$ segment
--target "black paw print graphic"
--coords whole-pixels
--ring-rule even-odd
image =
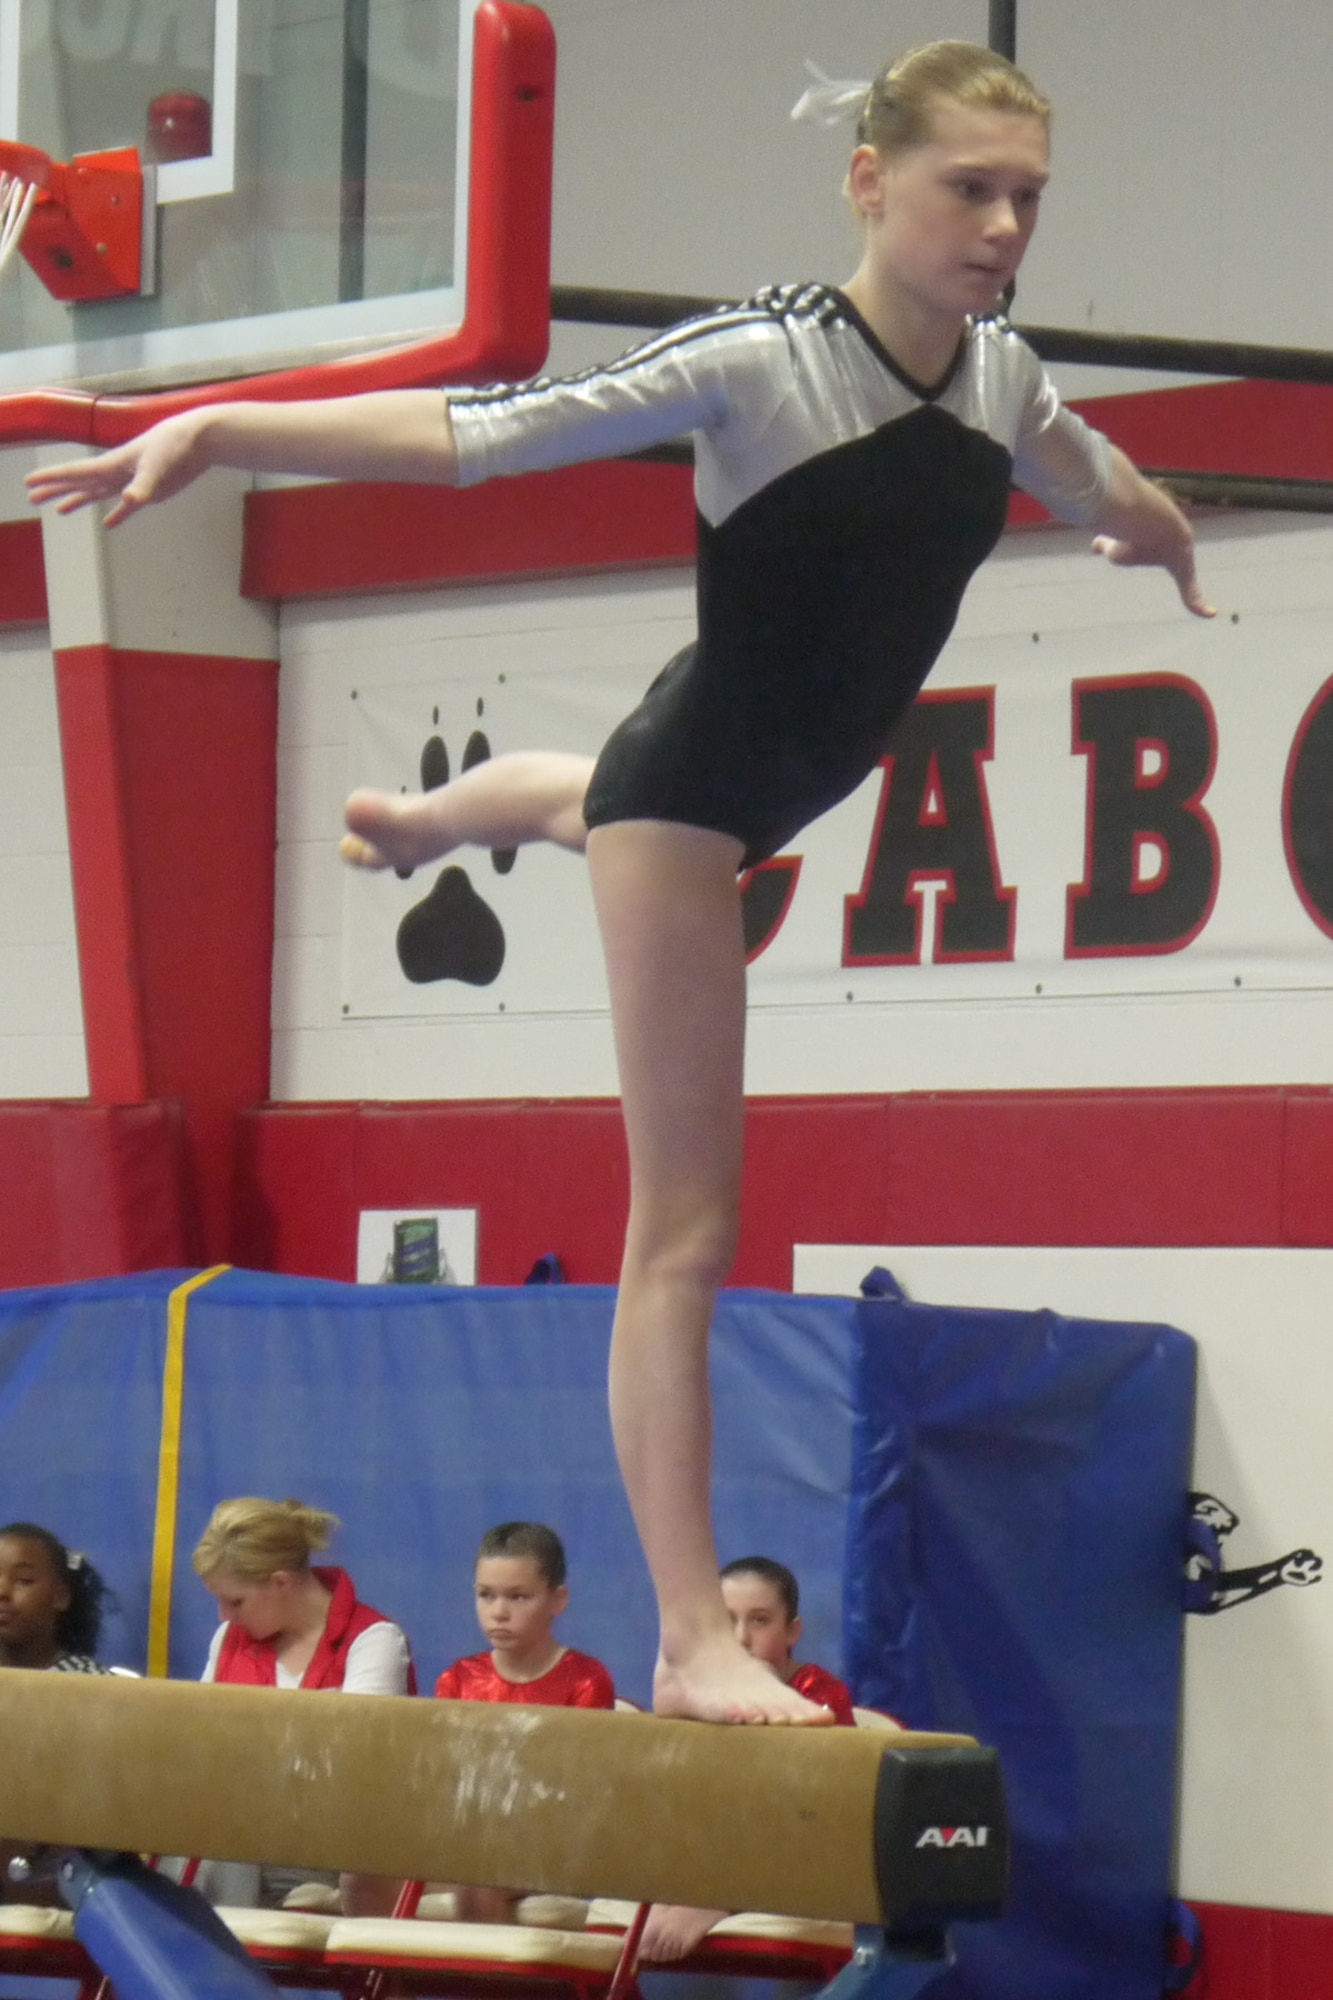
[[[397,929],[396,948],[401,970],[412,983],[427,984],[449,979],[479,987],[492,984],[500,974],[505,958],[505,935],[498,916],[474,887],[464,867],[453,862],[442,869],[429,893],[406,913]],[[422,791],[431,791],[449,783],[452,773],[447,749],[441,734],[432,734],[421,749],[420,778]],[[491,758],[491,745],[482,729],[474,728],[465,745],[459,767],[462,774]],[[505,875],[514,867],[517,849],[491,849],[491,865],[496,874]],[[434,709],[431,720],[438,727],[440,710]],[[477,714],[480,719],[485,704],[478,698]]]

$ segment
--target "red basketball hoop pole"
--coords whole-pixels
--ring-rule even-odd
[[[30,146],[0,140],[0,173],[38,190],[18,249],[53,297],[71,304],[140,293],[144,282],[144,215],[145,183],[137,149],[126,147],[77,156],[67,165]]]

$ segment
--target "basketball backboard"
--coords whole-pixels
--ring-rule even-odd
[[[156,280],[152,293],[63,305],[20,263],[0,290],[0,437],[81,436],[109,442],[107,430],[33,425],[33,390],[94,391],[107,419],[128,394],[167,390],[178,407],[188,386],[280,374],[274,395],[337,393],[339,386],[374,386],[365,358],[393,348],[400,360],[384,381],[401,384],[407,344],[432,343],[421,380],[472,380],[532,372],[544,358],[549,308],[549,200],[555,45],[544,14],[514,0],[0,0],[0,134],[64,159],[132,144],[155,177]],[[292,373],[349,361],[354,370],[305,384]],[[15,427],[5,416],[19,402],[27,414]]]

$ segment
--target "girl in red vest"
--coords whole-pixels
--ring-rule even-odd
[[[334,1515],[296,1502],[249,1497],[223,1501],[216,1508],[193,1554],[193,1568],[218,1601],[219,1619],[202,1680],[271,1687],[390,1694],[416,1693],[416,1682],[408,1642],[401,1628],[358,1598],[350,1576],[341,1568],[312,1565],[311,1557],[325,1548],[339,1523]],[[374,1877],[344,1874],[339,1882],[343,1910],[351,1916],[391,1912],[399,1885]],[[311,1871],[261,1870],[259,1901],[279,1903],[294,1880],[309,1881]]]

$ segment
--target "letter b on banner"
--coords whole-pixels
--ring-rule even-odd
[[[1188,945],[1206,923],[1216,895],[1219,861],[1216,830],[1201,802],[1212,777],[1217,752],[1213,711],[1201,687],[1178,676],[1163,675],[1077,683],[1074,688],[1074,749],[1088,758],[1087,827],[1083,881],[1069,889],[1067,898],[1066,957],[1167,953]]]

